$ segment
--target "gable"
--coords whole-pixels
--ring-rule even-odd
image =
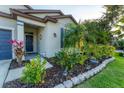
[[[29,8],[23,5],[0,5],[0,11],[5,13],[9,13],[10,15],[10,8],[17,9],[27,9]]]

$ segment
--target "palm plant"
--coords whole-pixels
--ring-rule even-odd
[[[82,23],[85,27],[86,29],[83,33],[84,36],[82,37],[84,37],[86,42],[88,43],[95,44],[108,44],[108,43],[110,40],[110,33],[107,31],[106,31],[101,27],[100,22],[99,20],[88,20]]]
[[[66,27],[65,35],[64,42],[64,47],[71,47],[76,48],[76,47],[80,48],[81,46],[82,41],[83,39],[83,35],[82,34],[85,29],[85,27],[79,23],[80,24],[75,25],[77,24],[68,24]]]
[[[82,23],[85,27],[85,31],[83,31],[83,42],[84,46],[83,49],[85,52],[87,56],[89,56],[90,59],[91,57],[92,56],[96,53],[98,49],[97,50],[98,46],[97,48],[98,45],[109,44],[110,38],[110,34],[107,30],[106,32],[104,29],[103,30],[100,24],[100,21],[98,20],[89,20],[85,21]]]

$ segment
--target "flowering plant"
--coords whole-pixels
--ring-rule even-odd
[[[15,40],[11,40],[10,43],[14,46],[14,50],[16,57],[18,63],[21,64],[23,55],[24,55],[24,49],[23,51],[24,45],[23,41]]]

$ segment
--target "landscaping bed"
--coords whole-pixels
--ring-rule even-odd
[[[106,69],[97,75],[86,81],[77,85],[77,86],[74,87],[77,88],[124,88],[124,57],[119,56],[119,53],[116,53],[114,56],[116,60],[108,65]]]
[[[71,78],[76,76],[89,70],[93,68],[94,68],[99,65],[106,59],[108,58],[105,58],[98,62],[100,63],[93,65],[92,64],[90,69],[86,69],[85,63],[82,65],[79,64],[74,66],[74,68],[69,72],[67,76],[64,76],[63,74],[63,70],[59,65],[55,64],[55,61],[57,61],[56,58],[50,58],[52,59],[47,59],[49,63],[50,62],[52,65],[53,63],[53,67],[46,70],[46,76],[44,82],[45,83],[40,83],[35,85],[31,84],[22,83],[20,80],[21,79],[19,79],[5,83],[3,86],[3,87],[7,88],[11,88],[9,87],[14,88],[35,88],[33,87],[40,88],[51,88],[58,84],[62,83],[64,81],[71,79]]]

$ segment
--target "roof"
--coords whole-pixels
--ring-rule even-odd
[[[0,11],[0,16],[12,19],[14,17],[10,14],[8,14]]]
[[[14,15],[17,15],[27,18],[37,21],[45,23],[48,21],[50,21],[56,23],[58,21],[56,19],[48,17],[44,18],[40,18],[32,15],[25,14],[15,9],[10,9],[13,15],[14,18]]]
[[[23,5],[30,10],[34,9],[32,7],[28,5]]]
[[[77,24],[77,22],[72,15],[61,15],[63,16],[59,15],[61,16],[58,15],[56,16],[49,16],[52,18],[59,19],[66,18],[70,18],[74,21],[73,22]]]
[[[25,9],[19,9],[17,10],[23,13],[29,14],[34,13],[32,14],[41,13],[59,13],[60,15],[64,15],[64,13],[60,10],[47,10],[39,9],[41,10],[35,9],[36,10],[32,9],[33,10]]]
[[[37,21],[45,23],[49,21],[56,23],[58,20],[59,19],[66,18],[70,18],[73,22],[77,24],[77,22],[72,15],[64,15],[64,13],[63,13],[59,10],[41,10],[43,9],[39,10],[35,10],[30,7],[31,6],[25,5],[28,9],[10,9],[11,13],[12,14],[3,13],[5,12],[0,12],[0,16],[13,19],[16,19],[17,15],[27,18]],[[31,13],[58,13],[61,15],[51,16],[47,16],[44,18],[37,17],[32,15],[28,15]]]

